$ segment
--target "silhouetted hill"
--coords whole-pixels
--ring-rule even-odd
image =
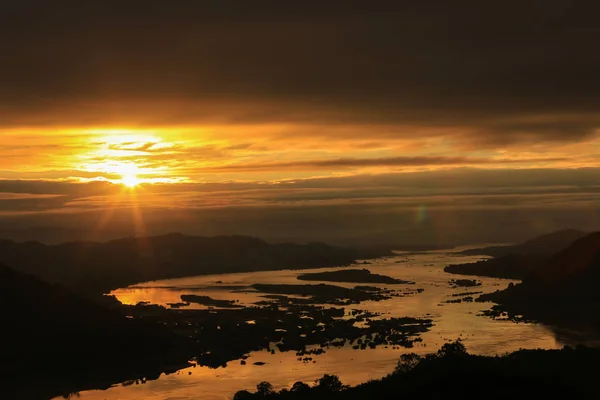
[[[464,275],[472,275],[514,279],[526,279],[541,268],[546,268],[548,262],[553,255],[568,247],[576,241],[588,234],[577,230],[567,229],[540,236],[517,245],[509,246],[499,246],[467,250],[461,253],[467,255],[490,255],[494,258],[473,263],[450,265],[445,268],[445,272]]]
[[[566,288],[577,290],[580,288],[591,287],[595,286],[600,283],[600,232],[594,232],[576,241],[565,249],[560,251],[551,257],[541,266],[530,273],[521,284],[514,287],[534,289],[539,292],[554,292],[557,286],[563,288],[563,293]],[[574,295],[578,293],[570,293]]]
[[[47,245],[37,242],[16,243],[8,240],[0,241],[0,261],[16,267],[23,271],[37,275],[50,282],[59,282],[79,292],[100,292],[144,281],[216,273],[224,273],[282,269],[296,269],[341,266],[351,264],[357,259],[373,258],[392,254],[388,249],[356,249],[332,247],[322,243],[312,243],[301,245],[288,243],[271,244],[256,238],[241,236],[200,237],[177,234],[158,236],[120,239],[103,243],[97,242],[73,242],[56,245]]]
[[[590,278],[600,283],[600,232],[595,232],[584,237],[576,241],[570,246],[554,255],[544,267],[535,271],[531,279],[546,282],[558,282],[563,283],[567,280],[582,280],[588,283],[587,279]]]
[[[493,246],[484,248],[464,250],[461,254],[470,255],[487,255],[497,257],[508,255],[517,255],[538,256],[545,257],[550,256],[567,247],[577,240],[587,235],[588,233],[573,229],[566,229],[539,236],[519,244],[506,246]]]
[[[484,260],[473,263],[459,264],[449,265],[444,268],[445,272],[462,275],[470,275],[512,279],[524,279],[534,270],[540,267],[547,259],[546,257],[523,255],[508,255],[500,257]]]
[[[531,273],[521,284],[511,285],[505,290],[481,296],[479,300],[484,301],[493,301],[501,305],[497,309],[501,311],[507,311],[509,315],[523,315],[525,319],[530,319],[553,323],[589,325],[595,329],[600,328],[600,292],[598,288],[600,284],[600,232],[595,232],[576,241],[572,245],[556,254],[542,266]]]
[[[57,284],[52,285],[44,282],[33,276],[19,272],[5,265],[0,264],[0,302],[3,306],[2,319],[2,335],[3,343],[0,361],[0,375],[3,379],[2,398],[25,398],[30,399],[45,398],[85,387],[103,386],[116,382],[159,373],[170,365],[184,364],[187,359],[180,350],[181,339],[172,335],[161,326],[129,319],[77,296]]]

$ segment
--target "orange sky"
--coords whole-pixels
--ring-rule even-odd
[[[131,233],[131,222],[144,218],[148,232],[182,231],[206,234],[243,233],[290,239],[341,239],[358,242],[363,237],[434,242],[483,240],[491,225],[495,228],[488,240],[498,240],[514,234],[543,233],[552,228],[579,227],[596,229],[600,216],[600,97],[597,7],[554,3],[543,6],[514,1],[465,7],[442,3],[388,1],[374,7],[364,0],[343,3],[215,1],[168,3],[149,0],[136,3],[82,2],[66,9],[44,1],[33,7],[17,2],[8,3],[0,15],[0,48],[4,49],[0,72],[0,221],[26,239],[40,227],[64,227],[75,238],[97,229],[99,219],[108,237]]]
[[[540,233],[563,227],[593,228],[600,220],[599,139],[594,135],[575,141],[512,142],[504,145],[480,143],[467,135],[423,133],[413,138],[403,135],[387,137],[390,127],[364,126],[323,126],[329,135],[293,135],[289,132],[308,132],[316,126],[256,124],[202,127],[112,128],[12,128],[3,130],[0,148],[0,217],[10,229],[0,232],[0,236],[57,241],[84,237],[98,240],[127,235],[157,234],[173,231],[201,234],[251,234],[273,240],[320,240],[349,243],[388,240],[421,243],[464,243],[476,240],[495,241],[514,237],[515,233]],[[36,227],[63,229],[56,234]],[[356,134],[361,130],[370,135]]]
[[[478,146],[458,137],[431,134],[416,138],[377,138],[377,127],[362,126],[334,127],[330,129],[353,131],[362,129],[370,135],[350,137],[346,134],[340,137],[288,136],[287,132],[300,132],[316,127],[275,125],[233,126],[150,128],[71,128],[67,129],[37,128],[7,129],[2,132],[3,141],[0,147],[0,169],[4,179],[31,179],[83,181],[94,180],[107,180],[114,183],[122,183],[124,177],[136,175],[140,182],[155,183],[246,181],[275,182],[300,178],[422,171],[470,166],[481,168],[571,168],[599,166],[600,139],[592,137],[585,141],[571,142],[510,144],[506,146]],[[396,130],[408,129],[400,126]]]

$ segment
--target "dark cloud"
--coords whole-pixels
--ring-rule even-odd
[[[0,116],[5,126],[34,124],[69,125],[128,123],[132,124],[243,123],[286,122],[324,124],[373,124],[396,126],[393,135],[417,135],[415,127],[464,129],[470,136],[486,143],[501,143],[525,140],[578,140],[592,134],[600,125],[597,109],[600,105],[599,54],[595,49],[600,33],[597,21],[600,5],[594,2],[548,1],[458,2],[408,2],[389,1],[301,2],[222,0],[162,2],[158,1],[50,2],[38,0],[5,3],[0,18],[0,47],[3,51],[0,67]]]
[[[282,161],[278,162],[250,163],[243,163],[226,165],[206,168],[206,170],[213,171],[265,171],[274,170],[278,171],[287,169],[298,170],[306,169],[313,170],[322,168],[329,170],[357,167],[404,167],[427,166],[440,166],[457,165],[461,166],[472,165],[517,164],[521,163],[526,164],[538,162],[547,162],[566,161],[562,158],[513,159],[498,159],[478,157],[458,157],[436,156],[401,156],[397,157],[365,158],[346,158],[311,160]]]
[[[304,179],[274,183],[242,182],[163,184],[143,185],[134,192],[106,182],[90,182],[86,183],[24,180],[0,180],[0,236],[51,241],[82,239],[102,240],[127,235],[144,233],[140,229],[147,229],[147,233],[158,234],[173,231],[207,235],[236,233],[261,236],[273,241],[296,240],[324,240],[339,243],[379,243],[393,241],[399,243],[469,243],[487,241],[512,241],[566,227],[596,230],[600,221],[600,168],[564,169],[497,169],[455,168],[450,170],[407,173]]]
[[[105,182],[90,182],[86,183],[51,181],[0,180],[0,211],[44,211],[73,212],[83,209],[138,206],[142,208],[163,209],[202,209],[218,207],[249,207],[266,208],[293,204],[306,209],[316,205],[332,204],[349,205],[353,203],[380,204],[385,208],[409,208],[424,204],[434,207],[450,207],[469,208],[494,207],[503,204],[518,208],[534,204],[545,205],[547,199],[564,203],[580,200],[594,203],[600,200],[599,168],[569,169],[510,169],[484,170],[469,168],[442,171],[365,175],[331,178],[315,178],[275,183],[243,182],[163,184],[143,185],[134,191],[126,190],[122,186]],[[37,207],[27,208],[29,203]],[[46,204],[46,208],[37,206]]]
[[[154,193],[185,193],[238,192],[253,190],[268,190],[327,189],[336,190],[341,188],[358,190],[376,187],[395,187],[403,189],[420,190],[438,189],[448,193],[466,189],[475,191],[487,188],[505,188],[517,190],[528,187],[595,187],[599,185],[600,168],[571,168],[500,169],[454,168],[449,170],[414,172],[409,173],[367,174],[339,177],[332,177],[297,179],[273,183],[253,182],[220,182],[198,183],[154,184],[144,186]],[[122,190],[122,186],[102,181],[93,181],[84,183],[71,181],[33,180],[16,180],[0,179],[0,193],[19,193],[43,195],[53,194],[58,195],[90,196],[115,194]]]
[[[121,189],[119,185],[115,185],[108,182],[99,181],[95,181],[84,183],[68,181],[38,180],[16,180],[0,179],[0,193],[21,193],[41,195],[64,195],[70,197],[81,197],[99,195],[106,195],[118,193]]]
[[[141,230],[131,209],[123,208],[110,213],[105,210],[87,210],[74,213],[58,213],[10,215],[0,215],[0,236],[53,241],[90,239],[101,240],[143,233],[160,234],[167,232],[180,232],[205,235],[226,234],[246,234],[260,236],[272,241],[308,241],[321,240],[337,243],[463,244],[519,241],[565,227],[595,230],[600,222],[600,209],[589,206],[593,201],[570,200],[564,199],[540,206],[532,196],[530,203],[520,207],[511,207],[501,203],[486,207],[430,207],[428,203],[415,203],[415,207],[393,207],[393,201],[382,203],[318,204],[308,207],[291,204],[274,207],[231,207],[204,209],[170,209],[168,214],[149,208],[136,213],[143,216],[145,230]]]

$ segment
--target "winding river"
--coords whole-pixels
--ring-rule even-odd
[[[354,351],[351,347],[329,348],[326,353],[314,357],[315,363],[299,362],[294,352],[272,354],[267,351],[252,352],[246,366],[237,361],[229,362],[226,368],[191,367],[170,375],[164,374],[158,379],[141,384],[132,383],[115,385],[107,390],[80,391],[79,398],[86,400],[121,400],[140,399],[153,400],[214,399],[231,399],[235,392],[242,389],[254,389],[257,383],[267,380],[277,389],[290,386],[297,381],[311,382],[326,373],[338,375],[344,383],[353,385],[386,375],[393,370],[400,355],[407,352],[424,353],[434,352],[444,343],[461,338],[470,353],[489,355],[502,353],[524,348],[559,348],[568,343],[558,338],[551,328],[542,325],[493,320],[478,315],[480,311],[489,308],[491,304],[474,302],[446,303],[455,294],[474,291],[490,292],[506,287],[511,280],[472,277],[482,281],[482,286],[470,288],[453,288],[449,280],[462,278],[442,271],[447,264],[477,261],[482,257],[465,256],[447,251],[434,251],[418,254],[397,254],[399,256],[376,260],[367,265],[356,265],[356,268],[368,268],[371,272],[416,282],[416,285],[400,285],[400,289],[407,290],[424,289],[421,293],[378,302],[365,302],[352,307],[384,314],[385,317],[428,317],[433,319],[435,326],[428,332],[421,335],[422,341],[410,349],[380,348]],[[181,294],[207,295],[215,299],[237,300],[242,304],[250,304],[263,299],[260,293],[241,292],[233,287],[262,283],[308,283],[296,280],[299,274],[313,271],[281,270],[275,271],[201,276],[151,282],[117,290],[112,293],[123,303],[134,304],[144,301],[162,305],[179,302]],[[332,283],[337,285],[351,287],[357,284]],[[264,365],[252,365],[263,361]]]

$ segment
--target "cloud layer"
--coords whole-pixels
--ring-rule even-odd
[[[261,124],[370,126],[371,134],[400,136],[445,134],[465,135],[480,143],[502,143],[543,140],[556,141],[580,140],[594,134],[600,123],[597,113],[600,84],[596,78],[600,57],[594,49],[598,31],[596,16],[600,10],[598,4],[554,1],[528,3],[509,1],[495,4],[467,1],[449,4],[378,2],[377,7],[356,0],[328,6],[317,2],[288,3],[269,1],[246,2],[242,1],[180,1],[166,5],[161,0],[127,2],[68,2],[71,8],[42,1],[13,2],[4,8],[0,21],[0,44],[7,56],[0,66],[0,113],[3,126],[40,125],[78,126],[99,125],[186,125]],[[343,130],[322,130],[343,136]]]
[[[485,238],[486,227],[494,226],[500,233],[503,220],[536,232],[563,225],[590,226],[598,222],[598,169],[600,165],[600,54],[597,50],[599,4],[553,0],[541,2],[506,1],[499,3],[469,1],[441,2],[356,1],[332,2],[256,0],[104,1],[100,2],[27,0],[4,5],[0,17],[0,138],[0,215],[20,228],[56,225],[96,232],[100,220],[103,229],[129,233],[142,212],[148,230],[191,230],[203,233],[245,232],[281,237],[349,238],[351,230],[372,237],[395,236],[433,242]],[[132,192],[117,184],[126,173],[148,183]]]
[[[599,168],[571,170],[505,170],[458,169],[444,171],[307,179],[278,183],[248,183],[165,184],[145,185],[133,191],[105,182],[74,183],[70,182],[14,181],[0,181],[0,220],[16,229],[35,227],[32,236],[45,234],[39,227],[60,227],[77,232],[72,236],[98,239],[122,235],[176,231],[201,234],[220,234],[243,233],[263,236],[273,240],[325,240],[337,242],[418,242],[454,244],[486,240],[492,241],[509,240],[566,226],[594,229],[600,221],[600,195]]]

